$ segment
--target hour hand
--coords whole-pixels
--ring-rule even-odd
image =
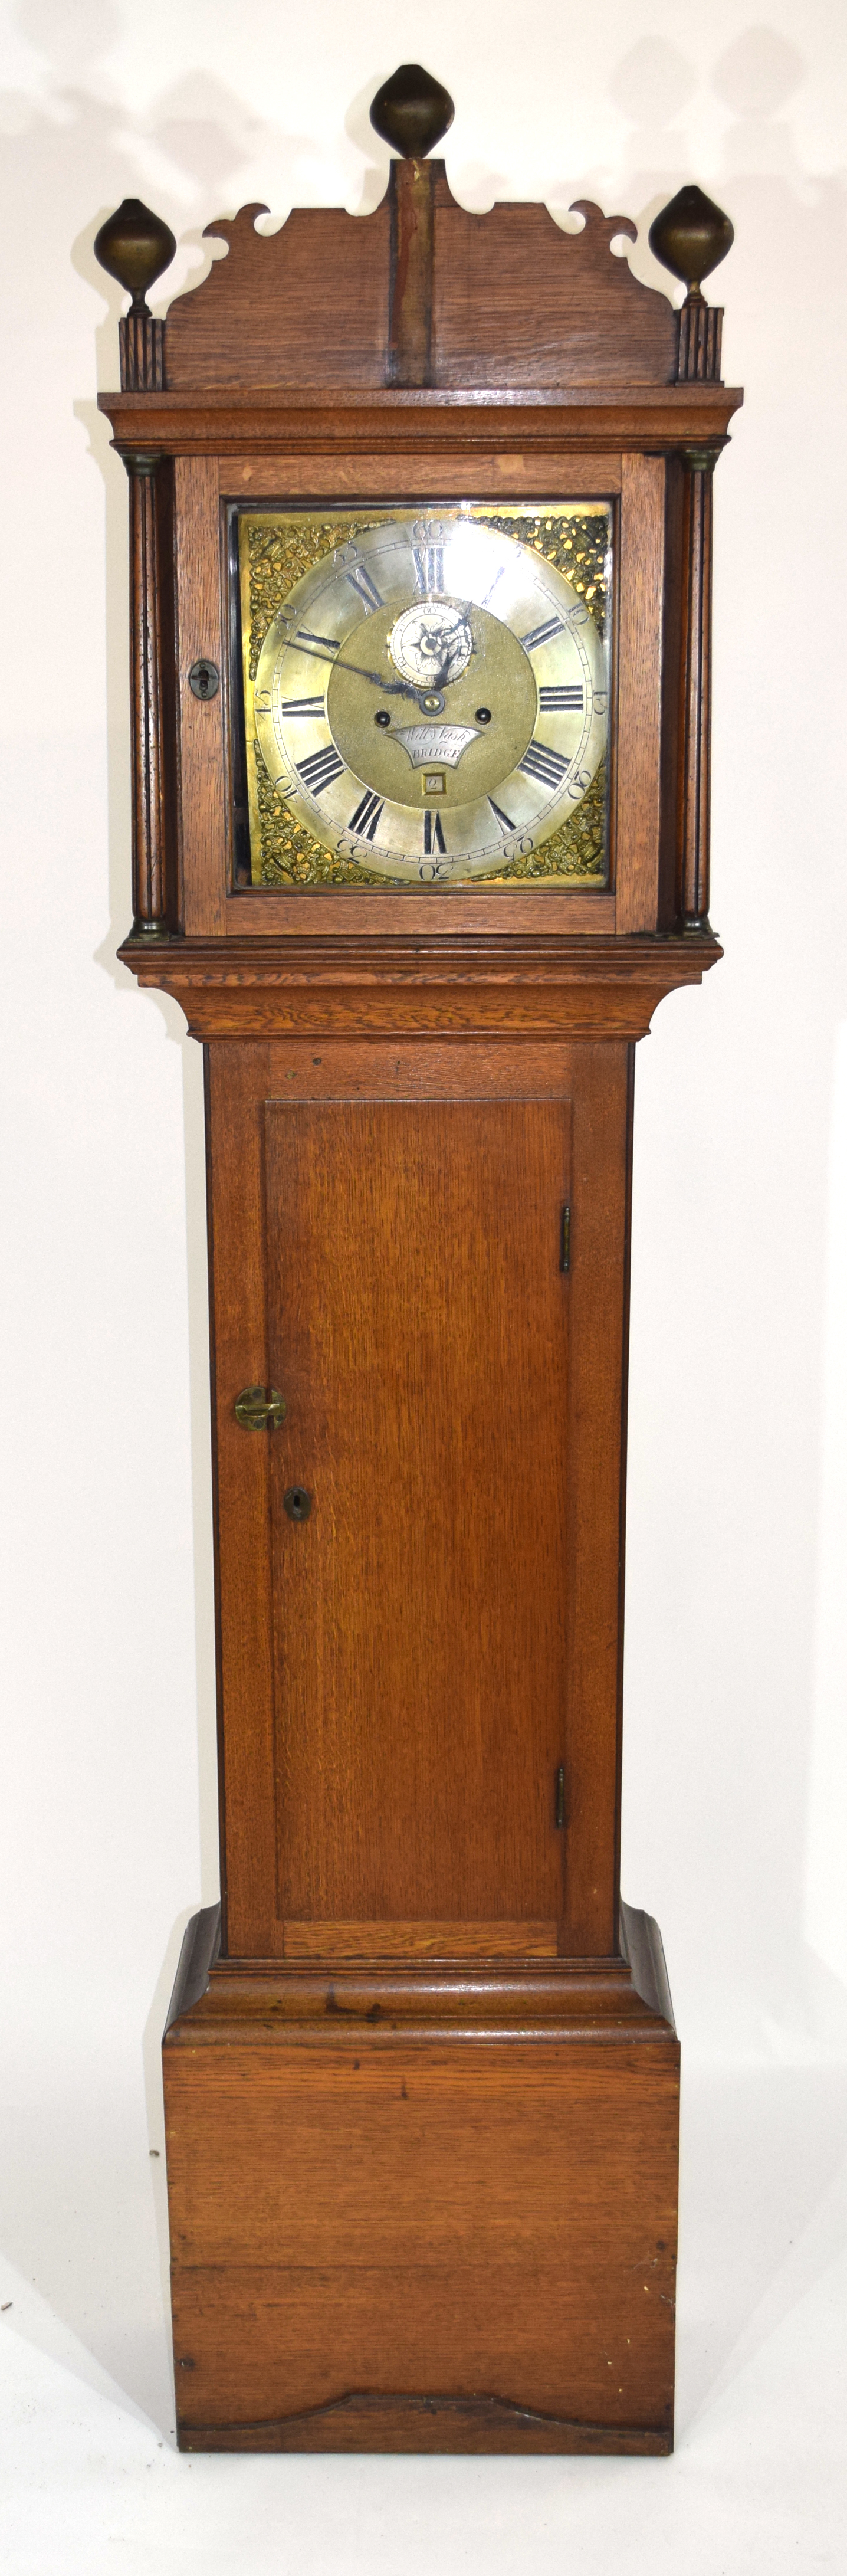
[[[346,665],[347,669],[378,687],[386,695],[402,695],[412,700],[422,713],[443,712],[444,701],[440,689],[424,690],[401,680],[387,680],[384,675],[351,663]]]

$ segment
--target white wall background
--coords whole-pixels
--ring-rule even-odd
[[[73,2358],[77,2378],[121,2387],[167,2426],[147,2142],[160,2143],[156,2050],[164,1998],[186,1915],[217,1892],[200,1055],[174,1006],[138,991],[113,954],[129,923],[126,481],[95,408],[96,388],[116,383],[119,297],[92,260],[96,226],[125,193],[145,197],[180,240],[166,295],[204,269],[203,223],[249,199],[370,207],[383,191],[388,159],[366,119],[372,91],[400,59],[421,57],[452,89],[457,116],[444,148],[454,194],[480,210],[497,196],[540,196],[561,211],[585,193],[638,220],[637,273],[665,285],[645,246],[651,216],[684,179],[697,178],[732,214],[737,243],[712,289],[726,302],[725,375],[747,391],[716,481],[713,917],[727,956],[702,989],[667,1000],[638,1059],[631,1398],[624,1892],[660,1916],[688,2063],[825,2064],[847,2052],[845,1653],[847,1646],[847,986],[844,927],[846,22],[838,0],[764,0],[760,22],[737,0],[610,0],[583,12],[554,0],[356,0],[252,0],[19,0],[0,9],[3,355],[2,901],[6,1478],[5,1792],[2,1837],[10,2101],[6,2252],[32,2293],[30,2339]]]

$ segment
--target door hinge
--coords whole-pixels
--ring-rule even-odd
[[[564,1766],[560,1765],[556,1771],[555,1782],[555,1823],[556,1829],[563,1829],[565,1821],[565,1775]]]
[[[568,1273],[570,1269],[570,1223],[571,1213],[569,1203],[562,1206],[560,1225],[560,1248],[559,1267],[561,1273]]]

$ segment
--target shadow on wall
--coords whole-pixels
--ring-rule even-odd
[[[667,197],[694,175],[713,190],[739,179],[745,187],[772,178],[792,192],[773,200],[775,228],[770,238],[762,198],[752,206],[747,238],[758,263],[760,292],[772,292],[782,252],[794,233],[799,203],[810,207],[818,219],[830,193],[826,181],[811,179],[798,158],[793,123],[781,113],[796,96],[807,74],[807,63],[798,48],[768,27],[748,29],[719,57],[709,82],[713,94],[734,119],[721,136],[720,165],[707,180],[694,169],[684,113],[693,106],[700,87],[700,72],[677,47],[658,35],[642,38],[625,57],[608,81],[609,95],[632,128],[622,148],[621,167],[626,173],[626,204],[639,222],[639,245],[631,264],[647,283],[667,282],[645,249],[649,223]],[[737,248],[745,243],[743,210],[731,185],[728,208],[736,224]],[[731,263],[720,271],[720,301],[727,293],[731,305],[734,268]],[[608,175],[597,172],[594,184],[601,189]],[[767,264],[762,263],[762,238],[767,242]]]
[[[844,2053],[847,2019],[843,1852],[846,1841],[843,1449],[828,1425],[834,1400],[844,1414],[843,1363],[824,1327],[826,1269],[842,1276],[847,1170],[836,1070],[844,1039],[844,879],[835,752],[841,716],[834,661],[823,654],[815,714],[814,813],[773,772],[769,730],[812,593],[796,534],[821,530],[821,509],[843,527],[843,498],[825,447],[844,355],[832,322],[833,286],[847,255],[847,173],[811,174],[799,156],[792,112],[808,68],[801,51],[771,28],[746,29],[717,59],[710,86],[730,118],[705,183],[729,210],[737,236],[717,289],[726,306],[725,375],[746,381],[745,411],[733,428],[734,449],[768,440],[763,473],[736,473],[732,447],[716,483],[717,729],[712,917],[727,934],[727,962],[703,1006],[704,1040],[680,1063],[689,1125],[664,1158],[668,1187],[685,1220],[683,1258],[690,1266],[694,1218],[689,1194],[700,1189],[698,1270],[671,1283],[661,1238],[674,1232],[666,1211],[650,1232],[637,1200],[630,1495],[642,1504],[629,1566],[629,1671],[656,1809],[669,1823],[668,1786],[680,1766],[677,1848],[714,1854],[708,1977],[729,2000],[748,1975],[766,2051]],[[653,36],[636,45],[611,78],[612,97],[631,122],[617,199],[636,213],[642,235],[631,265],[651,283],[643,230],[671,189],[693,175],[684,122],[696,88],[693,68],[676,48]],[[676,1924],[669,1947],[698,1971],[703,1937]],[[683,1386],[686,1430],[678,1467],[672,1466]],[[824,384],[829,415],[809,403],[809,388]],[[673,1046],[671,1014],[657,1028],[659,1044]],[[661,1117],[670,1136],[677,1110],[666,1095]],[[779,1865],[765,1900],[767,1849]],[[711,1169],[714,1128],[725,1177]],[[638,1839],[651,1840],[643,1799]],[[756,770],[756,734],[769,750]],[[692,1296],[698,1320],[693,1363]]]

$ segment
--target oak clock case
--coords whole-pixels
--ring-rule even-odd
[[[177,997],[206,1062],[222,1897],[188,1928],[163,2045],[177,2423],[183,2448],[666,2453],[672,2445],[679,2054],[658,1927],[619,1895],[627,1333],[634,1056],[663,995],[700,981],[721,953],[708,920],[711,533],[714,471],[741,396],[721,381],[721,318],[701,286],[733,238],[727,218],[695,187],[683,188],[650,229],[653,250],[688,291],[678,311],[610,249],[630,221],[580,200],[581,232],[564,232],[540,205],[465,213],[432,153],[453,112],[440,83],[407,64],[378,93],[371,116],[395,154],[384,202],[368,218],[304,208],[261,238],[254,206],[214,224],[227,254],[159,320],[145,299],[176,245],[150,209],[129,200],[98,234],[97,255],[133,296],[120,328],[121,387],[101,398],[129,479],[133,745],[133,927],[120,953],[141,983]]]

